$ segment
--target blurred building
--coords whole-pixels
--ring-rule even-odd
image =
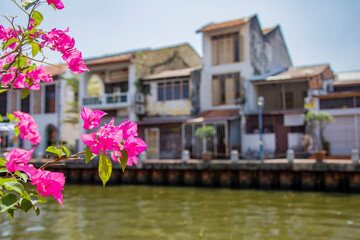
[[[84,106],[93,109],[100,109],[108,113],[101,121],[108,122],[114,117],[115,124],[119,124],[127,119],[139,122],[139,135],[148,143],[148,156],[154,158],[164,157],[169,158],[177,158],[181,152],[181,119],[188,117],[191,111],[191,97],[196,95],[191,94],[193,85],[189,77],[192,71],[201,65],[201,58],[189,44],[182,44],[174,46],[154,49],[146,49],[85,60],[85,62],[90,71],[81,74],[80,81],[79,100],[80,110]],[[81,133],[87,132],[82,129]]]
[[[328,94],[319,94],[316,98],[316,106],[315,110],[328,113],[334,117],[335,121],[326,126],[324,130],[324,138],[329,144],[330,155],[347,156],[351,155],[352,148],[360,151],[359,141],[360,129],[360,71],[352,71],[350,72],[345,72],[337,73],[333,85],[328,87]]]

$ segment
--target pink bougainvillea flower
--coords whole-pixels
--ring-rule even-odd
[[[92,133],[88,134],[83,134],[82,133],[81,138],[83,142],[83,143],[90,147],[90,150],[95,154],[99,154],[100,148],[101,150],[101,145],[97,138],[97,135],[95,133]]]
[[[61,0],[47,0],[47,2],[50,6],[52,4],[54,5],[56,9],[63,9],[64,7],[63,2],[62,4]]]
[[[133,162],[136,166],[138,158],[137,155],[143,152],[147,147],[146,143],[141,139],[133,136],[130,136],[129,138],[125,140],[124,144],[120,146],[121,151],[122,150],[126,150],[126,151],[128,155],[128,160],[127,164],[128,166],[132,166]],[[114,152],[111,155],[112,160],[116,162],[118,162],[118,161]],[[121,152],[117,150],[116,153],[122,158]]]
[[[63,55],[63,58],[67,63],[71,71],[76,74],[79,74],[85,71],[89,71],[83,60],[81,52],[75,49],[74,52],[73,50],[69,56]]]
[[[41,143],[41,137],[38,130],[38,126],[34,121],[33,117],[30,114],[21,112],[22,111],[14,111],[14,116],[19,119],[19,122],[15,127],[19,128],[20,133],[19,135],[22,140],[28,139],[32,145],[37,145],[40,141]]]
[[[102,149],[104,153],[108,150],[110,151],[118,149],[121,142],[122,142],[123,138],[123,133],[119,126],[115,126],[114,123],[114,119],[112,119],[109,124],[105,124],[105,126],[99,128],[99,129],[96,134],[98,137],[99,142],[101,143]]]
[[[63,173],[54,172],[50,172],[45,170],[38,170],[36,174],[31,177],[32,182],[31,183],[31,184],[36,186],[36,190],[40,193],[39,194],[47,197],[51,194],[63,207],[63,196],[61,192],[64,188],[63,187],[65,183],[65,178]]]
[[[106,113],[100,110],[96,110],[94,111],[89,108],[85,107],[83,107],[83,110],[81,114],[82,119],[84,120],[83,127],[86,130],[96,128],[100,123],[102,117],[108,113]]]
[[[34,148],[33,148],[29,151],[27,151],[23,149],[16,148],[12,150],[6,155],[6,159],[5,166],[9,172],[14,172],[19,170],[23,170],[23,167],[28,163],[31,158]]]
[[[123,137],[126,139],[130,137],[131,136],[138,136],[137,131],[137,124],[126,119],[124,123],[121,123],[119,126],[121,130],[122,128],[123,133]]]

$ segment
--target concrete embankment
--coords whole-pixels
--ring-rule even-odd
[[[209,162],[204,162],[200,160],[190,160],[184,164],[181,160],[147,160],[141,163],[136,166],[128,167],[125,172],[122,172],[120,165],[114,162],[112,176],[108,184],[118,185],[125,184],[183,186],[213,187],[267,189],[281,190],[282,189],[293,190],[316,191],[355,192],[360,192],[360,165],[352,163],[350,160],[324,160],[324,162],[317,163],[313,160],[305,160],[297,159],[292,163],[288,163],[285,158],[275,160],[265,160],[263,164],[256,160],[247,161],[241,160],[234,162],[227,160],[213,160]],[[88,164],[84,164],[82,161],[72,162],[68,162],[64,165],[54,166],[54,170],[65,173],[67,183],[82,184],[102,184],[98,174],[96,159]],[[35,162],[35,166],[41,166],[41,162]]]

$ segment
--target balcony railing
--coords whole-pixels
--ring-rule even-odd
[[[109,106],[123,106],[128,105],[128,95],[126,91],[125,93],[105,94],[98,96],[87,96],[82,99],[84,107],[85,106],[102,106],[100,107]]]

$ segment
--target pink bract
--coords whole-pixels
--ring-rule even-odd
[[[65,178],[63,173],[54,172],[50,172],[45,170],[38,170],[38,172],[30,179],[32,180],[31,184],[36,186],[36,190],[40,193],[39,194],[47,197],[51,194],[63,207],[63,197],[61,192],[64,188],[63,187],[65,183]]]
[[[47,2],[49,5],[54,4],[55,8],[58,9],[63,9],[64,7],[63,2],[62,4],[61,0],[47,0]]]
[[[12,150],[6,155],[6,159],[5,166],[9,172],[14,172],[20,170],[28,163],[31,158],[34,148],[33,148],[29,151],[27,151],[23,149],[16,148]]]
[[[85,107],[83,107],[83,111],[81,114],[82,119],[84,120],[83,127],[86,130],[96,128],[100,123],[102,117],[108,113],[106,113],[100,110],[96,110],[94,111],[89,108]]]
[[[19,122],[15,127],[19,128],[20,132],[19,137],[24,140],[28,139],[32,145],[37,145],[40,141],[41,143],[41,137],[38,130],[38,125],[34,122],[33,118],[30,114],[24,113],[20,111],[14,111],[14,116],[19,119]]]
[[[121,130],[122,128],[123,133],[123,137],[126,139],[131,136],[138,136],[137,131],[137,124],[126,119],[124,123],[121,123],[119,126]]]

